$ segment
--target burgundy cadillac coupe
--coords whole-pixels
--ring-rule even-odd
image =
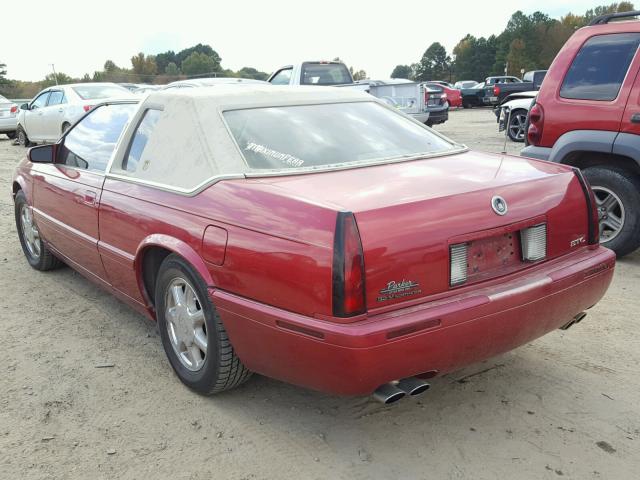
[[[13,184],[16,223],[26,259],[37,270],[55,269],[62,261],[158,322],[166,355],[181,381],[200,393],[215,393],[240,385],[253,372],[325,392],[355,395],[375,393],[385,403],[427,389],[426,379],[509,350],[549,332],[576,323],[606,292],[614,271],[614,254],[598,244],[597,214],[592,193],[579,171],[560,165],[502,155],[474,153],[365,94],[344,89],[221,86],[153,93],[137,105],[130,100],[102,103],[87,114],[54,145],[34,147],[16,169]]]

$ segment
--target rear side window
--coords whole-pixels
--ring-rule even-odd
[[[113,104],[98,107],[86,116],[66,135],[58,158],[58,162],[69,166],[103,173],[115,148],[117,141],[125,126],[137,108],[137,104]]]
[[[269,82],[275,85],[287,85],[290,83],[290,79],[292,74],[292,69],[291,68],[287,69],[284,69],[278,72]]]
[[[307,85],[335,85],[352,83],[352,79],[348,70],[344,64],[327,64],[305,63],[302,66],[302,76],[301,83]]]
[[[614,100],[617,96],[628,70],[640,43],[640,33],[621,33],[617,34],[600,35],[590,38],[581,48],[568,71],[561,87],[560,94],[561,98],[606,101]]]
[[[202,132],[196,128],[191,128],[194,124],[193,110],[183,105],[179,98],[175,103],[180,105],[178,109],[174,103],[167,103],[164,110],[148,109],[135,130],[125,157],[119,165],[114,162],[113,173],[142,181],[173,188],[185,190],[192,190],[218,173],[210,152],[202,138]]]
[[[107,85],[83,84],[72,88],[79,97],[84,100],[90,100],[103,99],[113,97],[131,97],[130,91],[123,87],[116,85]]]

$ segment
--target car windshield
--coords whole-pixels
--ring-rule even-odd
[[[83,100],[106,99],[104,98],[130,96],[130,91],[123,87],[116,85],[97,85],[88,84],[84,85],[71,87]]]
[[[375,102],[356,102],[316,105],[273,107],[225,111],[224,117],[249,167],[254,170],[290,170],[370,163],[378,160],[417,157],[434,153],[452,151],[454,145],[416,122]]]
[[[340,63],[334,64],[304,63],[302,66],[302,76],[301,83],[307,85],[335,85],[352,83],[351,75],[345,65]]]

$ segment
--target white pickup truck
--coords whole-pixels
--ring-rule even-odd
[[[443,123],[448,117],[448,110],[449,106],[444,91],[429,86],[425,84],[403,79],[375,80],[362,80],[354,82],[351,73],[344,63],[336,61],[306,61],[301,63],[284,66],[278,69],[266,80],[275,85],[304,85],[329,86],[359,89],[379,98],[419,121],[430,126],[434,123]]]

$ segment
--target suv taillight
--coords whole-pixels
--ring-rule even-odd
[[[497,97],[500,93],[500,87],[496,85],[493,89],[493,95]]]
[[[365,313],[365,285],[364,258],[361,240],[354,215],[350,212],[338,212],[334,242],[333,273],[333,315],[337,317],[349,317]]]
[[[533,145],[537,145],[540,143],[542,136],[544,121],[544,113],[543,109],[541,105],[536,103],[531,108],[529,112],[529,127],[527,133],[527,139],[529,144]]]

